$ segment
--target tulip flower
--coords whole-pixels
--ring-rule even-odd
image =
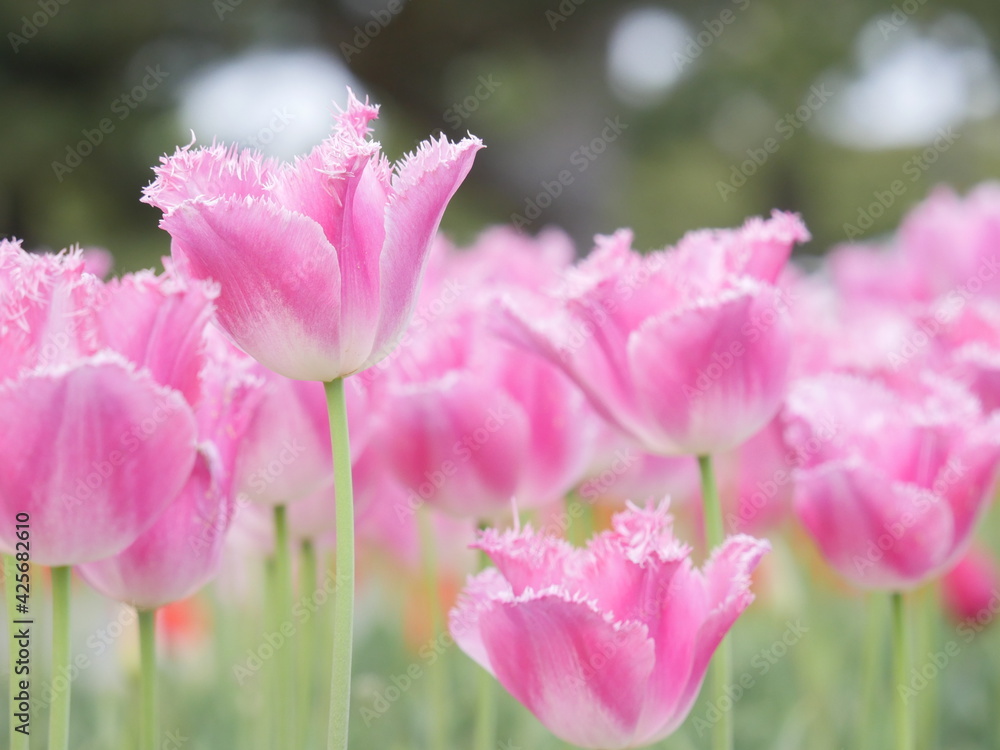
[[[511,294],[505,302],[506,335],[562,368],[586,393],[600,413],[655,453],[704,455],[732,448],[764,426],[775,415],[784,394],[789,356],[789,324],[781,297],[774,283],[795,242],[808,239],[808,232],[795,216],[778,212],[769,221],[751,220],[740,230],[692,232],[675,249],[641,256],[631,248],[632,233],[623,229],[611,237],[600,237],[595,252],[567,275],[563,289],[554,299]]]
[[[50,566],[69,566],[118,554],[148,528],[176,496],[190,474],[195,459],[196,421],[193,405],[199,397],[200,335],[210,314],[212,291],[201,285],[181,289],[171,278],[142,273],[104,284],[86,272],[78,251],[54,255],[30,255],[12,243],[0,243],[0,278],[4,302],[0,326],[0,416],[6,428],[0,436],[0,543],[5,550],[14,549],[14,518],[19,511],[32,517],[32,561]]]
[[[547,358],[577,383],[600,414],[641,443],[647,451],[663,455],[697,455],[699,464],[706,521],[706,548],[720,545],[724,534],[722,516],[712,465],[712,455],[734,448],[767,424],[776,414],[786,390],[792,338],[786,303],[776,283],[795,243],[810,238],[797,216],[775,211],[770,220],[750,219],[739,230],[706,230],[688,233],[675,248],[642,256],[632,249],[632,232],[623,229],[610,237],[598,237],[595,252],[565,275],[562,285],[547,295],[509,294],[502,306],[506,337],[523,347]],[[729,681],[728,650],[724,645],[713,669],[716,696],[722,697]],[[728,715],[715,726],[717,747],[732,747],[732,733]]]
[[[107,596],[133,605],[140,610],[153,610],[191,595],[213,576],[219,565],[223,541],[234,511],[235,487],[234,465],[238,447],[245,440],[253,409],[261,398],[261,384],[234,356],[207,362],[202,372],[203,396],[196,409],[199,432],[198,454],[187,482],[174,500],[149,528],[126,549],[111,557],[79,566],[80,575],[96,589]]]
[[[613,518],[613,528],[594,537],[585,549],[574,548],[560,539],[537,534],[529,528],[501,533],[491,529],[484,530],[475,546],[487,553],[496,565],[471,578],[451,616],[451,632],[457,643],[558,737],[581,747],[608,750],[645,746],[670,735],[683,721],[695,701],[713,651],[752,599],[750,575],[769,546],[768,542],[741,535],[728,538],[700,571],[692,567],[689,548],[675,540],[665,502],[642,510],[633,505]]]
[[[169,275],[135,274],[105,284],[88,272],[80,250],[53,255],[28,255],[15,243],[3,241],[0,245],[0,414],[5,429],[0,436],[0,548],[13,551],[17,542],[16,522],[20,519],[30,526],[30,559],[53,567],[53,665],[56,670],[69,670],[69,567],[120,553],[157,522],[187,482],[195,465],[197,428],[195,406],[201,398],[202,333],[211,313],[215,289],[205,283],[181,284]],[[61,691],[53,700],[49,731],[52,750],[64,750],[68,744],[70,691]]]
[[[943,598],[948,612],[954,621],[962,623],[978,632],[993,622],[1000,611],[1000,572],[995,557],[979,547],[972,546],[949,572],[943,576],[942,583]]]
[[[805,464],[796,471],[794,508],[828,562],[847,579],[860,587],[896,591],[910,589],[946,571],[965,550],[977,520],[986,507],[1000,457],[1000,419],[983,417],[978,402],[957,384],[939,379],[924,378],[893,388],[869,379],[834,374],[799,380],[790,392],[786,409],[788,444],[799,447],[812,440],[815,448],[804,452]]]
[[[161,161],[156,180],[146,188],[143,200],[163,210],[161,225],[172,236],[171,251],[180,272],[190,278],[213,279],[222,285],[217,303],[217,322],[235,343],[268,368],[294,379],[330,381],[370,367],[389,353],[407,323],[415,301],[429,246],[446,206],[468,172],[481,142],[470,137],[455,145],[445,140],[428,141],[393,167],[381,153],[379,143],[366,139],[379,108],[358,101],[351,93],[346,110],[338,115],[335,133],[295,163],[276,163],[255,152],[214,145],[197,149],[185,147]]]
[[[346,750],[349,709],[354,586],[354,527],[347,423],[343,378],[375,365],[394,349],[412,314],[432,239],[449,201],[469,171],[482,142],[471,136],[454,145],[445,139],[427,141],[394,166],[388,162],[377,143],[367,138],[379,108],[357,100],[350,91],[346,109],[337,114],[335,132],[307,155],[293,163],[277,163],[254,151],[223,147],[183,148],[163,159],[142,199],[164,211],[160,226],[172,236],[171,251],[180,274],[192,279],[212,279],[220,285],[216,321],[231,340],[265,367],[294,380],[327,381],[336,486],[337,572],[351,583],[338,588],[334,642],[334,682],[327,748]],[[292,606],[285,506],[275,505],[276,570],[282,608]],[[296,742],[289,706],[278,707],[282,735]],[[291,655],[283,655],[283,701],[291,693]]]

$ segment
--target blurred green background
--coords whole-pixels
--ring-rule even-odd
[[[864,236],[883,234],[938,181],[963,189],[1000,173],[1000,76],[997,71],[1000,10],[995,0],[905,0],[897,3],[734,0],[664,4],[575,0],[482,2],[377,0],[174,0],[164,3],[68,0],[6,0],[0,7],[0,166],[0,235],[21,237],[28,247],[58,249],[75,243],[108,247],[123,271],[151,265],[169,249],[155,210],[137,200],[159,156],[192,139],[238,141],[287,158],[305,151],[328,131],[330,102],[344,100],[346,83],[384,105],[376,132],[391,157],[398,157],[432,132],[456,138],[471,130],[488,144],[443,224],[463,242],[486,224],[516,220],[532,233],[551,222],[569,229],[585,252],[593,234],[633,225],[640,249],[664,246],[692,227],[732,225],[777,206],[802,212],[816,239],[805,252],[819,252],[846,238],[846,224],[859,225],[859,210],[873,216]],[[866,209],[898,179],[904,190],[885,208]]]

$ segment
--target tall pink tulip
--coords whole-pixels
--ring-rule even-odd
[[[294,379],[329,381],[370,367],[388,354],[405,327],[413,307],[430,244],[447,204],[468,172],[481,142],[470,137],[455,145],[445,140],[427,141],[396,165],[390,165],[377,143],[366,139],[379,108],[358,101],[351,93],[346,110],[337,116],[336,132],[295,163],[276,163],[253,151],[213,145],[206,148],[183,148],[163,159],[155,180],[145,191],[143,200],[163,210],[162,227],[172,235],[172,255],[185,276],[219,281],[218,323],[239,346],[269,368]]]
[[[333,654],[334,675],[327,747],[331,750],[347,750],[351,682],[354,582],[354,526],[350,453],[343,379],[378,363],[396,347],[412,313],[432,240],[447,204],[471,168],[481,142],[472,136],[455,145],[444,139],[426,141],[394,166],[367,136],[379,109],[350,95],[346,108],[336,118],[335,132],[303,158],[282,165],[256,152],[218,146],[180,149],[157,167],[155,181],[144,191],[144,200],[164,211],[161,226],[172,236],[171,250],[179,272],[190,279],[212,279],[220,285],[216,320],[233,342],[267,368],[294,380],[327,381],[336,491],[337,571],[347,583],[337,588]],[[279,607],[292,607],[286,507],[277,504],[274,513]],[[282,679],[279,734],[295,742],[290,683],[293,671],[290,653],[280,658]]]
[[[556,297],[512,295],[506,300],[507,335],[561,367],[585,391],[601,414],[659,454],[711,454],[736,446],[774,417],[785,392],[791,335],[786,311],[775,282],[795,243],[809,238],[798,217],[776,211],[770,220],[750,219],[741,229],[692,232],[674,249],[642,256],[631,248],[632,234],[624,229],[610,237],[601,237],[593,254],[568,274]]]
[[[769,546],[767,542],[740,535],[731,537],[715,551],[702,572],[692,566],[689,549],[674,538],[665,502],[657,508],[630,507],[613,518],[613,529],[594,537],[585,549],[574,548],[558,538],[538,535],[529,528],[502,533],[487,529],[476,543],[497,565],[471,578],[451,616],[451,631],[460,648],[489,671],[556,736],[581,747],[608,750],[645,746],[668,736],[682,723],[694,703],[713,652],[738,617],[751,602],[750,575]]]
[[[210,314],[212,291],[199,284],[183,288],[170,278],[141,273],[105,284],[86,272],[79,252],[32,256],[10,242],[0,244],[0,299],[0,420],[5,428],[0,434],[0,548],[14,549],[14,516],[21,511],[30,515],[32,560],[50,566],[72,565],[117,554],[148,528],[180,492],[195,462],[196,421],[193,406],[199,396],[198,374],[201,363],[201,333]]]
[[[796,472],[795,511],[827,560],[840,574],[862,588],[907,590],[947,570],[966,548],[976,523],[987,504],[1000,457],[1000,417],[983,417],[978,402],[956,383],[928,378],[896,384],[891,388],[877,381],[843,375],[825,375],[798,381],[791,390],[786,408],[788,443],[796,447],[815,440],[816,449],[806,453],[806,464]],[[833,438],[820,439],[833,425]]]

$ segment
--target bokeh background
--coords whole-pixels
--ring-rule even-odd
[[[865,237],[885,232],[938,181],[963,189],[1000,173],[1000,76],[997,63],[1000,11],[995,0],[903,0],[896,2],[793,0],[648,3],[572,0],[482,2],[378,0],[173,0],[164,3],[72,0],[5,0],[0,6],[0,235],[21,237],[28,247],[56,249],[76,243],[109,247],[122,271],[152,265],[168,250],[167,237],[157,229],[158,212],[137,200],[159,156],[192,139],[237,141],[286,158],[305,152],[329,130],[331,102],[344,102],[346,84],[382,103],[383,118],[376,132],[391,156],[398,157],[430,133],[477,134],[489,145],[445,218],[444,228],[463,242],[487,224],[517,220],[530,232],[555,223],[571,232],[585,253],[594,234],[632,225],[638,248],[661,247],[693,227],[731,225],[775,207],[802,211],[816,239],[804,251],[818,253],[840,241],[869,214]],[[899,179],[903,189],[885,209],[866,210]]]
[[[159,156],[193,140],[238,142],[287,159],[306,151],[329,132],[331,105],[345,100],[346,85],[383,105],[376,131],[390,157],[399,157],[430,134],[479,135],[488,146],[446,214],[443,227],[463,243],[489,224],[515,221],[530,233],[554,223],[568,230],[585,253],[593,235],[632,225],[638,249],[663,247],[694,227],[734,225],[776,207],[801,211],[815,238],[802,252],[817,254],[850,238],[873,239],[894,229],[902,215],[942,181],[962,190],[1000,174],[1000,7],[995,0],[718,0],[711,2],[638,3],[603,0],[505,0],[486,3],[451,0],[171,0],[159,3],[118,0],[2,0],[0,15],[0,235],[24,238],[26,247],[56,249],[76,244],[110,248],[121,272],[155,265],[170,247],[156,210],[138,201]],[[867,719],[880,728],[870,747],[886,747],[888,697],[858,689],[861,658],[875,675],[888,668],[889,642],[865,637],[865,603],[827,576],[819,593],[806,582],[824,571],[818,558],[802,569],[788,550],[777,550],[789,575],[764,588],[774,610],[748,612],[737,647],[736,667],[765,688],[748,692],[739,709],[743,748],[855,748],[856,727]],[[189,748],[251,747],[261,731],[248,690],[220,699],[218,684],[259,640],[258,629],[203,599],[175,612],[164,687],[165,727],[198,728]],[[940,631],[918,633],[919,666],[952,638],[961,652],[920,700],[942,708],[919,713],[925,750],[941,735],[952,750],[995,746],[1000,688],[1000,631],[965,640],[950,626]],[[129,614],[118,604],[80,612],[77,636],[98,665],[82,678],[73,702],[80,749],[107,748],[135,732],[129,700],[136,661],[131,630],[117,627],[114,643],[94,638]],[[358,706],[372,706],[391,674],[401,674],[431,637],[413,590],[361,605],[357,684]],[[372,747],[409,748],[427,724],[427,704],[414,696],[364,735]],[[504,694],[500,711],[510,750],[559,746]],[[772,668],[769,656],[800,613],[809,611],[810,645]],[[713,710],[705,694],[670,746],[681,750],[705,746],[704,723]],[[454,713],[470,731],[474,694],[457,690]],[[453,652],[454,685],[477,678],[472,662]],[[230,634],[215,648],[207,635],[213,618],[216,632]],[[372,612],[399,610],[413,616],[377,619]],[[990,538],[1000,538],[1000,518],[994,510]],[[862,639],[877,649],[860,656]],[[131,671],[122,673],[118,649]]]

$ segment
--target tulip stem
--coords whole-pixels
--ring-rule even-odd
[[[494,750],[496,743],[496,731],[497,713],[495,683],[495,677],[485,669],[479,669],[479,688],[478,705],[474,745],[477,750]],[[478,553],[478,568],[480,572],[490,566],[491,561],[488,555],[480,549]],[[488,527],[488,522],[480,522],[479,527],[480,531]]]
[[[910,647],[909,642],[910,633],[907,620],[906,603],[902,592],[894,592],[892,596],[894,665],[896,674],[894,682],[894,700],[896,732],[896,750],[913,750],[912,719],[904,689],[907,682],[907,670],[909,666]]]
[[[706,551],[708,556],[722,544],[724,534],[720,501],[712,464],[711,455],[700,455],[698,459],[702,488],[706,542]],[[728,699],[727,691],[730,680],[731,668],[731,649],[728,635],[721,642],[712,659],[711,669],[715,706],[723,706]],[[713,750],[731,750],[733,746],[733,734],[732,709],[725,711],[720,711],[721,715],[713,728]]]
[[[941,608],[938,586],[933,582],[923,587],[918,593],[917,604],[917,620],[918,628],[916,640],[917,644],[915,654],[927,653],[932,650],[932,644],[937,642],[937,634],[938,619]],[[932,748],[935,744],[934,739],[937,733],[938,708],[939,704],[938,688],[939,682],[935,680],[929,683],[926,689],[920,693],[918,700],[915,733],[917,745],[922,748]]]
[[[267,736],[262,746],[268,750],[275,750],[282,747],[279,728],[280,720],[274,712],[280,701],[280,691],[279,676],[275,671],[281,667],[273,662],[265,671],[262,689],[264,696],[264,703],[269,709],[264,711],[262,723],[264,727],[262,734]],[[278,631],[278,621],[277,614],[279,598],[277,591],[276,563],[273,554],[265,560],[264,630],[267,634]]]
[[[300,687],[298,703],[300,709],[299,718],[299,735],[304,747],[314,746],[312,729],[314,676],[313,665],[318,657],[320,647],[317,636],[318,612],[312,617],[303,625],[305,640],[298,649],[299,665],[298,679]],[[317,561],[315,548],[311,540],[302,541],[300,558],[301,588],[299,593],[300,601],[303,597],[312,602],[317,589]]]
[[[276,505],[273,510],[275,537],[275,618],[279,631],[283,629],[285,621],[290,621],[293,606],[290,553],[288,527],[287,508],[283,505]],[[295,734],[296,726],[293,704],[295,684],[295,643],[288,637],[283,646],[284,653],[277,655],[277,702],[275,709],[277,714],[278,728],[277,734],[279,746],[297,745]]]
[[[156,622],[155,623],[156,610],[143,610],[138,612],[141,672],[141,750],[157,750],[158,720],[157,687]]]
[[[350,449],[343,377],[327,383],[326,391],[328,402],[333,453],[336,500],[336,575],[332,670],[327,750],[347,750],[350,706],[354,607],[355,565],[353,492]]]
[[[431,513],[428,508],[417,512],[426,590],[431,617],[433,639],[436,644],[443,631],[442,612],[439,579],[439,572]],[[429,668],[428,689],[431,706],[429,721],[429,747],[435,750],[447,750],[448,723],[447,678],[445,669],[444,654]]]
[[[71,566],[58,566],[51,569],[51,576],[53,603],[52,612],[52,634],[53,640],[52,655],[53,685],[62,676],[68,676],[70,672],[70,592]],[[65,690],[54,690],[50,706],[49,750],[64,750],[68,748],[71,686],[67,678]]]
[[[859,738],[858,747],[862,750],[871,750],[880,746],[882,722],[878,720],[878,714],[875,708],[879,691],[880,675],[884,673],[880,670],[881,656],[884,652],[884,617],[883,600],[881,596],[870,596],[866,603],[866,623],[862,661],[863,691],[861,697],[859,728],[862,734]]]
[[[13,621],[19,618],[16,614],[18,601],[16,597],[17,571],[17,562],[14,556],[5,554],[3,558],[9,635],[9,657],[12,664],[21,648],[16,638],[18,627]],[[20,691],[19,681],[24,678],[18,675],[12,665],[9,671],[10,729],[10,750],[27,750],[29,746],[29,735],[16,731],[19,722],[15,718],[15,713],[24,713],[17,706],[16,696]],[[29,715],[30,723],[30,704],[25,708]]]

